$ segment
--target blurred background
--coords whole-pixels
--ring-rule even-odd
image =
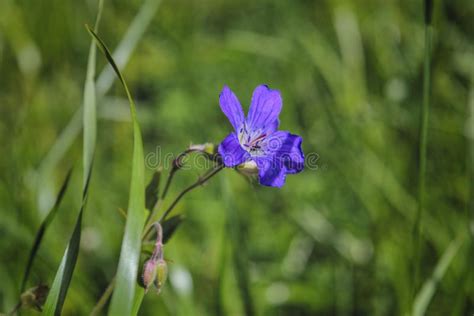
[[[253,89],[262,82],[283,93],[281,128],[302,135],[305,154],[313,153],[317,167],[289,177],[283,189],[262,187],[231,170],[222,171],[205,186],[188,194],[174,211],[187,218],[164,248],[170,271],[168,281],[159,297],[151,291],[146,297],[139,315],[405,315],[411,312],[415,296],[427,308],[426,315],[471,315],[474,311],[473,231],[474,117],[474,2],[469,0],[435,1],[432,77],[432,102],[429,115],[426,208],[423,214],[419,276],[413,279],[414,227],[417,206],[419,126],[423,87],[424,34],[423,1],[312,1],[308,0],[276,1],[106,0],[99,34],[113,51],[121,43],[118,60],[135,98],[144,139],[145,153],[160,159],[147,165],[148,180],[166,153],[178,154],[191,143],[220,142],[232,128],[218,106],[218,96],[224,84],[229,84],[247,110]],[[83,24],[93,24],[97,10],[97,1],[48,1],[1,0],[0,13],[0,312],[10,311],[18,300],[20,283],[34,235],[51,206],[70,166],[76,167],[61,209],[44,237],[28,286],[51,284],[75,222],[81,200],[82,117],[81,108],[90,37]],[[116,271],[125,221],[118,210],[127,208],[131,165],[132,135],[128,106],[122,87],[117,84],[102,55],[98,54],[97,74],[98,106],[98,140],[79,259],[63,311],[65,315],[88,315]],[[167,196],[174,197],[203,171],[193,169],[179,172]]]

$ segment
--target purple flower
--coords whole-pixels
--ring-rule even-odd
[[[245,118],[242,108],[236,96],[229,87],[224,86],[219,99],[221,108],[234,128],[234,132],[230,133],[220,144],[218,150],[226,167],[234,167],[244,163],[255,164],[258,169],[259,181],[262,185],[280,187],[285,183],[286,174],[296,174],[304,169],[304,155],[301,148],[302,138],[286,131],[278,131],[279,121],[279,116],[282,106],[282,99],[279,91],[270,89],[265,85],[260,85],[254,90],[247,118]]]

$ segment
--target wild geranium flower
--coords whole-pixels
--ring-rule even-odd
[[[282,108],[282,99],[279,91],[270,89],[267,85],[260,85],[254,90],[247,118],[244,117],[243,111],[238,99],[228,86],[224,86],[219,98],[221,110],[228,118],[234,129],[220,144],[218,150],[226,167],[234,167],[242,164],[253,165],[258,168],[259,182],[263,185],[275,187],[282,187],[285,182],[286,174],[296,174],[304,169],[304,155],[301,148],[302,138],[287,131],[278,131],[279,123],[279,115]]]

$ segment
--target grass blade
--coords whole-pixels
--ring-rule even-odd
[[[425,281],[421,289],[415,297],[412,312],[412,316],[420,316],[424,315],[429,304],[435,292],[440,281],[443,277],[451,263],[454,258],[458,252],[464,240],[464,236],[460,234],[460,236],[451,242],[445,251],[443,255],[437,264],[433,273],[432,277]]]
[[[145,31],[155,15],[162,0],[145,0],[142,6],[127,30],[123,38],[112,55],[114,61],[118,69],[123,69],[126,65],[130,57]],[[115,78],[115,72],[111,66],[106,66],[98,77],[96,86],[99,97],[105,95],[112,85]]]
[[[136,286],[136,290],[135,295],[133,302],[133,306],[131,315],[134,315],[132,316],[138,315],[145,293],[145,292],[144,288],[140,286]]]
[[[145,203],[144,166],[143,146],[140,128],[137,119],[135,105],[126,83],[107,47],[94,31],[88,27],[89,31],[94,38],[110,64],[115,71],[124,88],[130,104],[130,110],[133,123],[134,144],[133,153],[131,183],[127,217],[117,273],[116,288],[113,294],[109,311],[109,315],[131,315],[133,309],[139,309],[133,305],[137,286],[137,278],[139,259],[141,247],[141,235],[146,218]]]
[[[97,48],[93,40],[89,49],[89,54],[87,67],[86,80],[84,90],[84,100],[83,105],[84,109],[83,122],[84,133],[83,138],[83,193],[86,193],[86,185],[89,179],[89,174],[92,167],[96,142],[97,126],[96,99],[95,83],[94,79],[95,75],[96,59],[96,52]],[[103,7],[103,0],[99,1],[99,8],[95,25],[95,30],[97,31],[100,20]]]
[[[225,184],[222,191],[223,199],[229,207],[227,209],[227,226],[229,237],[231,244],[233,265],[237,281],[238,290],[241,298],[245,315],[255,315],[255,306],[250,287],[249,272],[248,263],[249,261],[246,242],[242,232],[245,226],[244,219],[240,217],[237,211],[233,206],[235,204],[233,194],[229,184],[227,180],[223,180]]]
[[[68,186],[69,182],[72,172],[72,167],[68,172],[66,177],[57,196],[56,201],[53,207],[43,221],[38,230],[35,237],[28,259],[22,281],[21,283],[20,292],[23,293],[25,289],[34,260],[38,251],[47,228],[53,220],[59,208],[61,202]]]
[[[119,69],[123,69],[127,63],[141,38],[149,25],[159,6],[162,0],[146,0],[130,25],[125,35],[118,45],[112,56],[117,63]],[[81,119],[83,115],[83,109],[81,106],[76,112],[61,133],[43,160],[39,168],[39,178],[42,184],[49,179],[54,168],[72,145],[82,129]],[[110,66],[106,66],[101,72],[96,81],[96,93],[97,99],[101,99],[109,90],[113,84],[114,76],[114,71]],[[48,198],[43,202],[47,186],[41,185],[38,188],[38,204],[41,209],[48,209]]]
[[[155,171],[151,179],[146,188],[146,195],[145,199],[146,203],[146,209],[151,212],[152,212],[158,200],[158,195],[161,176],[161,170],[156,170],[158,171]]]
[[[184,220],[184,216],[180,214],[178,214],[167,219],[162,223],[163,235],[163,244],[166,244],[175,232],[178,227]]]
[[[61,312],[69,286],[78,256],[81,233],[81,229],[83,210],[85,206],[85,201],[81,208],[72,234],[64,254],[47,298],[43,311],[43,315],[52,315],[56,316],[61,314]]]
[[[415,220],[414,233],[414,251],[413,262],[414,266],[413,287],[413,293],[417,286],[418,280],[421,252],[423,251],[422,247],[421,238],[423,229],[422,224],[422,219],[425,206],[426,169],[427,153],[429,113],[431,90],[431,57],[432,35],[432,27],[433,0],[424,0],[425,26],[425,45],[424,58],[423,81],[423,100],[420,119],[419,167],[418,182],[418,207]]]
[[[84,147],[83,160],[84,179],[82,191],[82,204],[75,225],[74,229],[58,269],[44,308],[43,315],[60,315],[72,277],[78,257],[81,235],[83,213],[86,208],[88,191],[92,169],[96,139],[96,128],[97,130],[96,116],[95,81],[94,83],[96,59],[96,47],[92,41],[89,52],[87,71],[84,92],[84,116],[83,120],[84,126],[84,138],[83,143]],[[100,0],[95,26],[96,30],[100,22],[103,6],[103,0]]]

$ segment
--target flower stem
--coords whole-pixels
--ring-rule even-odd
[[[159,220],[160,224],[163,220],[167,219],[166,218],[183,196],[190,191],[199,186],[204,184],[206,182],[216,174],[223,169],[224,165],[219,165],[219,166],[215,168],[210,172],[203,177],[201,177],[194,183],[186,188],[179,194],[168,208],[163,214],[160,218]]]
[[[164,188],[161,197],[161,201],[165,198],[171,183],[176,172],[180,169],[182,163],[182,159],[190,152],[189,148],[181,153],[173,160],[172,167],[170,171]]]
[[[168,208],[163,214],[160,218],[158,222],[161,223],[169,214],[177,204],[184,195],[192,190],[197,187],[205,183],[216,174],[224,168],[223,164],[213,169],[205,175],[201,177],[194,183],[186,188],[179,194]],[[116,276],[115,274],[108,286],[91,312],[90,316],[94,316],[98,315],[110,297],[113,291],[115,284],[115,280]],[[154,226],[153,221],[151,225],[150,223],[146,228],[142,240],[145,241],[149,235],[150,229]],[[149,220],[152,221],[153,217],[152,215]],[[163,200],[160,199],[158,203]]]
[[[218,167],[213,169],[203,176],[198,178],[198,180],[183,190],[178,195],[175,199],[165,211],[157,222],[162,223],[177,204],[185,194],[189,192],[195,188],[204,184],[205,183],[221,170],[225,167],[219,163]],[[150,219],[151,224],[148,224],[144,231],[143,240],[147,239],[153,225],[153,218]]]

